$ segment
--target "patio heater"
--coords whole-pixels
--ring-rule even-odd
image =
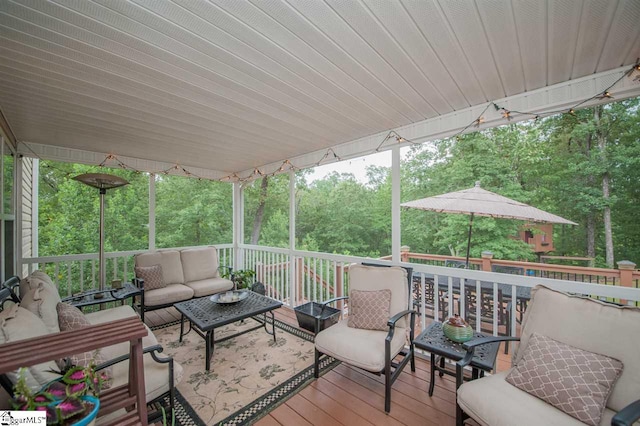
[[[99,289],[104,291],[105,287],[106,275],[104,245],[104,219],[105,195],[107,190],[127,185],[129,182],[119,176],[97,173],[88,173],[74,177],[73,179],[92,187],[99,189],[100,195],[100,214],[99,237]]]

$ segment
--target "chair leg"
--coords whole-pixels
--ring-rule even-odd
[[[314,371],[314,378],[319,378],[320,360],[321,353],[316,349],[315,348],[315,352]]]
[[[464,413],[458,404],[456,402],[456,426],[463,426],[464,424],[465,417],[466,417]]]
[[[391,379],[391,375],[390,366],[387,366],[389,367],[385,369],[385,412],[388,413],[390,412],[391,396],[391,385],[392,387]]]

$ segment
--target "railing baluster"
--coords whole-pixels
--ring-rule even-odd
[[[84,262],[82,261],[79,262],[80,268],[80,292],[84,291],[83,287],[84,277]]]
[[[67,291],[67,295],[70,296],[72,295],[72,279],[71,281],[72,276],[71,269],[72,264],[73,263],[69,262],[67,264],[67,284],[68,288]]]
[[[426,296],[425,281],[425,277],[424,273],[420,273],[420,286],[421,320],[421,330],[424,330],[426,327]],[[414,308],[411,305],[410,308]],[[413,281],[412,286],[413,288]]]
[[[482,318],[481,313],[482,309],[482,305],[484,302],[482,293],[481,282],[480,280],[476,280],[476,331],[481,333],[481,326]]]

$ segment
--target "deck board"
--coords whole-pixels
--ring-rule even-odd
[[[388,415],[384,410],[384,378],[344,364],[339,365],[274,409],[255,423],[259,426],[323,426],[336,425],[375,426],[451,425],[455,424],[455,378],[446,375],[441,378],[436,375],[434,396],[428,397],[429,377],[429,364],[427,355],[416,354],[416,371],[411,373],[410,366],[406,367],[393,385],[391,411]],[[145,313],[145,322],[152,327],[180,319],[180,314],[173,308]],[[297,327],[295,312],[291,308],[284,307],[275,311],[275,319]],[[498,355],[497,368],[502,371],[510,367],[511,354],[505,355],[502,348]]]

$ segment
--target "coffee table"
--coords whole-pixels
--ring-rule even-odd
[[[432,322],[419,336],[415,338],[413,343],[415,347],[428,351],[431,355],[430,364],[430,377],[429,396],[433,396],[435,377],[435,370],[439,372],[440,378],[445,374],[456,376],[457,387],[462,383],[463,377],[459,377],[456,373],[449,371],[445,368],[445,358],[458,361],[464,358],[466,351],[460,343],[453,342],[443,335],[442,322]],[[472,377],[473,379],[483,376],[485,372],[489,372],[494,369],[497,355],[500,343],[492,343],[477,347],[470,365],[472,369]],[[472,339],[490,336],[486,334],[475,332]]]
[[[179,342],[181,342],[184,335],[193,330],[205,340],[206,355],[205,362],[205,369],[209,371],[215,343],[224,341],[263,327],[268,334],[273,335],[274,341],[276,340],[275,331],[274,310],[282,306],[282,302],[248,291],[248,297],[238,302],[230,304],[215,303],[210,300],[210,296],[192,299],[174,304],[175,308],[181,313],[181,326]],[[215,329],[228,324],[255,316],[263,314],[264,323],[223,338],[216,341],[214,335]],[[272,330],[268,331],[267,313],[271,318]],[[184,324],[186,318],[189,322],[189,330],[184,331]]]

